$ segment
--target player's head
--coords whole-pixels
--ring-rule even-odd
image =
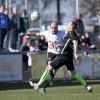
[[[71,31],[75,30],[77,27],[77,23],[76,22],[72,20],[73,21],[69,21],[68,24],[68,30]]]
[[[18,10],[17,6],[15,6],[12,8],[13,14],[17,14]]]
[[[29,40],[29,36],[27,35],[26,34],[23,38],[23,44],[27,44]]]
[[[4,14],[7,15],[9,14],[9,12],[7,8],[5,8]]]
[[[25,8],[22,13],[24,17],[25,16],[27,15],[27,10]]]
[[[76,19],[80,19],[82,16],[78,11],[76,14]]]
[[[5,10],[5,6],[1,5],[0,6],[0,12],[4,12]]]
[[[50,28],[53,34],[57,34],[56,33],[58,29],[58,24],[56,22],[52,22],[50,25]]]

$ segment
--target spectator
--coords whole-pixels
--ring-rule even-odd
[[[91,44],[91,39],[89,33],[85,33],[84,35],[81,35],[80,42],[81,40],[81,44],[83,48],[83,49],[94,50],[96,49],[96,46],[93,44]]]
[[[88,48],[88,49],[93,50],[97,49],[95,45],[93,44],[91,44],[91,40],[90,35],[87,31],[85,34],[85,42]]]
[[[46,50],[47,50],[48,43],[46,41],[44,36],[40,35],[38,40],[38,44],[39,50],[43,51]]]
[[[19,49],[22,43],[22,39],[23,37],[27,32],[27,31],[29,28],[29,20],[27,14],[27,10],[24,9],[22,13],[21,22],[21,34],[18,35],[18,47]]]
[[[22,31],[24,34],[26,33],[29,28],[29,19],[27,14],[27,10],[24,9],[22,13],[21,21]]]
[[[76,30],[78,34],[79,38],[83,33],[84,35],[84,24],[82,20],[82,15],[78,12],[76,15],[75,22],[76,20],[77,25],[77,29]]]
[[[31,45],[30,50],[32,52],[36,52],[34,53],[39,52],[40,52],[38,45],[39,44],[38,40],[38,36],[35,34],[31,36],[30,35],[30,40],[29,41]]]
[[[7,15],[4,14],[5,8],[4,6],[0,6],[0,51],[4,50],[3,49],[4,40],[7,33],[8,28],[9,30],[9,26],[10,22],[9,24],[9,19]]]
[[[9,12],[7,8],[6,8],[4,12],[5,16],[6,14],[7,20],[7,25],[8,29],[7,27],[7,33],[5,41],[5,47],[7,51],[9,47],[9,36],[10,30],[11,26],[10,28],[11,25],[9,15],[8,16]]]
[[[28,67],[28,59],[29,59],[27,55],[27,52],[31,51],[30,50],[29,38],[30,37],[26,35],[23,37],[23,41],[22,44],[20,48],[20,52],[23,52],[23,58],[22,56],[23,66],[23,70],[26,71],[27,71]]]
[[[84,34],[83,35],[82,34],[80,38],[82,49],[86,49],[87,47]]]
[[[17,7],[13,7],[12,11],[13,9],[13,14],[11,18],[11,32],[10,43],[11,49],[18,49],[17,46],[18,34],[20,34],[21,30],[21,19],[18,14],[17,11]]]

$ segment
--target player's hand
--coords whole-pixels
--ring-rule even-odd
[[[74,54],[74,58],[77,60],[79,56],[76,54]]]
[[[78,61],[79,57],[77,54],[74,54],[74,59],[76,63],[79,63],[79,59]]]
[[[75,55],[73,60],[75,65],[78,66],[81,64],[82,64],[82,56],[78,55]]]

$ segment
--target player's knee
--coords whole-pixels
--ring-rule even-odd
[[[74,76],[76,72],[75,71],[71,71],[72,76]]]
[[[48,65],[50,65],[51,61],[48,61]]]
[[[52,66],[50,65],[48,65],[48,69],[49,71],[53,70]]]

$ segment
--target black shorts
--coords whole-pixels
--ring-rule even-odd
[[[47,56],[47,60],[50,61],[54,60],[56,57],[58,55],[50,52],[48,52]]]
[[[71,71],[74,71],[75,70],[73,62],[73,58],[68,58],[68,57],[64,55],[60,55],[56,57],[50,64],[54,69],[58,69],[64,65],[66,65],[67,69]]]

